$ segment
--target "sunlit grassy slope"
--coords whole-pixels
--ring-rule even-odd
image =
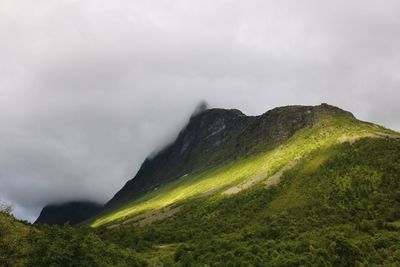
[[[328,148],[339,143],[348,142],[352,142],[360,138],[367,137],[383,137],[387,135],[398,135],[396,133],[373,124],[361,122],[353,118],[346,116],[337,115],[335,116],[322,116],[317,124],[313,127],[300,130],[288,141],[276,149],[265,151],[256,155],[233,161],[220,165],[198,173],[188,175],[163,186],[151,192],[146,194],[132,202],[98,217],[89,224],[93,227],[116,224],[131,217],[147,211],[158,209],[174,204],[182,204],[184,201],[194,197],[209,196],[207,193],[212,191],[214,197],[228,197],[220,193],[233,186],[239,185],[246,180],[258,175],[262,175],[266,178],[274,174],[291,161],[304,157],[316,150]],[[322,156],[306,167],[311,170],[324,162],[325,158]],[[326,159],[330,156],[326,154]]]

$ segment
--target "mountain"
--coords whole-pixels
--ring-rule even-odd
[[[231,192],[238,192],[283,170],[303,158],[316,151],[367,137],[386,137],[398,134],[370,123],[359,121],[349,112],[325,103],[317,106],[290,106],[275,108],[259,116],[247,116],[238,110],[210,109],[195,113],[173,143],[169,145],[153,157],[145,160],[135,177],[129,181],[105,206],[104,210],[92,220],[92,227],[115,222],[119,223],[147,211],[164,209],[177,203],[203,195],[227,195]]]
[[[102,206],[96,203],[80,201],[75,202],[71,202],[55,205],[49,205],[44,207],[41,212],[35,223],[36,224],[61,225],[61,226],[68,222],[71,226],[79,223],[95,215],[101,210]]]
[[[144,193],[183,176],[197,172],[228,161],[233,160],[274,148],[282,144],[295,134],[298,130],[315,125],[321,116],[344,116],[350,118],[355,118],[352,114],[335,107],[325,104],[318,106],[290,106],[273,109],[260,116],[247,116],[238,110],[210,109],[195,113],[190,119],[187,125],[180,133],[175,141],[152,158],[147,158],[134,178],[127,182],[125,186],[106,204],[106,208],[114,207],[125,203]]]
[[[88,224],[105,238],[120,245],[144,251],[153,265],[172,266],[396,266],[400,260],[400,134],[375,124],[358,120],[351,113],[326,104],[316,106],[290,106],[273,109],[259,116],[247,116],[236,110],[209,109],[193,116],[174,142],[158,154],[144,162],[137,175],[119,191],[100,214],[89,220]]]
[[[400,257],[400,134],[375,124],[358,120],[351,113],[327,104],[315,106],[291,106],[276,108],[258,116],[247,116],[238,110],[208,109],[197,110],[173,142],[157,154],[145,160],[137,174],[97,213],[76,227],[51,227],[44,225],[31,225],[13,220],[7,208],[0,212],[0,265],[11,266],[245,266],[399,266]],[[64,222],[72,216],[65,213]]]

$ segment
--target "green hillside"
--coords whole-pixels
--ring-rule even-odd
[[[141,228],[129,225],[114,228],[105,232],[105,237],[118,242],[127,242],[136,248],[147,244],[147,251],[159,251],[157,261],[179,266],[202,266],[206,264],[213,266],[397,266],[400,261],[400,215],[399,211],[400,203],[400,141],[396,139],[375,139],[367,138],[351,144],[340,145],[316,152],[311,154],[295,167],[283,175],[280,185],[267,189],[261,184],[227,198],[216,198],[205,201],[199,199],[189,202],[182,211],[169,220]],[[167,251],[163,253],[166,247],[173,248],[174,255]],[[326,154],[332,155],[326,160]]]
[[[281,146],[182,178],[157,189],[116,210],[97,218],[90,224],[105,238],[121,245],[138,249],[152,266],[341,266],[397,266],[400,261],[400,137],[398,133],[343,115],[322,115],[314,126],[301,129]]]
[[[361,122],[351,117],[343,115],[321,115],[317,124],[311,127],[307,127],[299,131],[285,143],[275,149],[268,149],[253,155],[216,166],[197,173],[187,175],[177,180],[160,187],[128,204],[106,213],[92,222],[91,226],[96,227],[106,224],[122,223],[126,220],[133,221],[133,216],[156,209],[161,209],[170,205],[180,205],[191,198],[213,195],[217,198],[227,198],[230,191],[240,191],[246,189],[249,184],[268,182],[268,178],[290,163],[301,159],[318,150],[324,150],[344,142],[353,142],[358,139],[365,137],[381,138],[396,134],[392,132],[372,124]],[[318,168],[318,164],[322,164],[322,160],[312,168]],[[329,154],[324,157],[329,158]]]
[[[216,195],[208,199],[196,198],[186,202],[181,211],[169,219],[141,227],[130,223],[97,230],[106,239],[124,246],[137,248],[154,266],[398,266],[400,257],[400,140],[392,138],[365,138],[351,144],[345,143],[317,150],[305,157],[296,166],[284,173],[279,184],[266,188],[265,184],[260,183],[242,192],[226,197]]]

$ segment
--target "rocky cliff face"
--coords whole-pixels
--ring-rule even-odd
[[[126,183],[124,187],[106,204],[106,208],[117,206],[132,200],[140,195],[174,179],[178,179],[186,174],[191,173],[234,159],[247,156],[262,150],[275,148],[287,140],[299,130],[305,127],[312,127],[322,116],[339,115],[353,117],[351,113],[326,104],[316,106],[290,106],[273,109],[260,116],[247,116],[238,110],[210,109],[198,112],[191,117],[187,125],[179,134],[175,141],[152,158],[146,159],[135,177]]]
[[[38,218],[35,222],[35,224],[59,225],[61,226],[68,222],[71,226],[79,223],[95,215],[101,210],[102,206],[96,203],[88,202],[70,202],[58,205],[49,205],[43,208]]]

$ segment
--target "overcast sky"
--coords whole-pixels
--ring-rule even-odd
[[[78,199],[86,199],[105,202],[133,176],[146,156],[172,139],[184,124],[199,101],[206,100],[213,107],[237,108],[250,115],[260,114],[276,106],[295,104],[316,104],[327,102],[351,111],[361,119],[375,122],[394,129],[400,130],[400,0],[325,1],[321,0],[266,1],[240,0],[165,1],[103,0],[0,0],[0,199],[14,204],[16,217],[34,220],[44,204]]]

